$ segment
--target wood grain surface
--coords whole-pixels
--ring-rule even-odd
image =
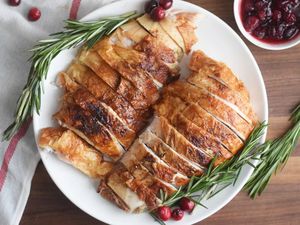
[[[297,149],[289,161],[285,169],[272,179],[271,183],[263,195],[254,201],[249,199],[246,194],[242,192],[237,196],[226,206],[214,215],[198,224],[205,225],[300,225],[300,146],[298,145]],[[257,60],[263,74],[267,89],[269,102],[270,120],[270,125],[268,137],[273,138],[281,134],[289,127],[288,118],[291,109],[297,105],[300,101],[300,45],[288,50],[274,52],[261,49],[253,45],[244,39]],[[71,203],[59,190],[55,185],[47,173],[42,163],[40,163],[36,171],[32,184],[30,197],[20,224],[25,225],[104,225],[83,212]],[[234,20],[233,13],[233,0],[191,0],[191,2],[200,6],[210,11],[222,19],[241,35]]]

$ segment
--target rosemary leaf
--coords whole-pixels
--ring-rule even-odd
[[[261,194],[264,190],[268,184],[270,180],[272,175],[284,167],[295,148],[300,136],[300,104],[294,111],[290,119],[292,122],[292,128],[286,133],[282,136],[272,141],[269,141],[260,146],[260,149],[262,149],[261,159],[254,172],[247,183],[244,188],[248,192],[249,196],[253,199]]]

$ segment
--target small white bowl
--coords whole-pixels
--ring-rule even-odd
[[[300,43],[300,36],[298,33],[298,37],[292,39],[292,40],[281,43],[278,43],[274,44],[265,42],[258,39],[254,37],[249,33],[246,31],[242,23],[241,13],[241,4],[242,0],[234,0],[234,14],[236,22],[242,34],[251,42],[257,46],[265,49],[272,50],[282,50],[290,48]]]

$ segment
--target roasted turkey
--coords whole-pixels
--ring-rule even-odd
[[[195,24],[196,14],[180,12],[169,16],[160,22],[153,22],[146,14],[123,25],[110,36],[103,38],[90,49],[83,47],[76,58],[66,71],[59,74],[57,84],[65,90],[60,109],[53,115],[61,127],[57,128],[46,128],[41,131],[39,142],[40,148],[50,148],[62,158],[87,175],[101,180],[98,190],[102,196],[128,212],[139,212],[156,209],[160,204],[159,192],[164,191],[168,196],[188,183],[191,177],[202,175],[215,157],[215,166],[236,155],[258,122],[250,102],[249,94],[244,85],[224,63],[213,60],[200,51],[193,52],[189,65],[190,73],[186,79],[178,80],[180,76],[179,65],[184,55],[190,53],[192,46],[196,43]]]

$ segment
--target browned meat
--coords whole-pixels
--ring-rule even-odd
[[[109,131],[108,129],[98,122],[97,118],[87,111],[82,110],[79,106],[65,104],[53,117],[58,120],[61,125],[73,131],[93,146],[98,150],[115,160],[119,159],[123,155],[124,151],[123,147],[119,143],[115,138]]]
[[[72,98],[73,98],[75,103],[85,110],[90,112],[94,116],[95,116],[97,120],[109,130],[126,149],[132,144],[135,138],[135,132],[129,128],[126,124],[126,122],[121,119],[109,106],[101,102],[96,98],[89,92],[84,88],[79,88],[78,90],[71,94]]]
[[[168,46],[158,37],[154,37],[149,34],[139,23],[133,20],[128,23],[124,25],[119,29],[122,31],[118,32],[122,37],[118,36],[120,39],[125,36],[133,42],[134,48],[139,51],[143,52],[149,57],[154,57],[160,65],[164,67],[167,66],[170,74],[168,81],[176,80],[179,76],[179,63],[177,60],[176,55],[172,49]],[[128,41],[123,41],[124,44],[128,43]]]
[[[111,107],[115,111],[117,115],[125,121],[130,128],[137,132],[144,127],[146,121],[149,115],[142,111],[137,111],[121,96],[117,94],[102,80],[90,70],[86,67],[82,65],[74,63],[68,70],[67,75],[72,79],[64,79],[66,86],[72,86],[70,87],[66,87],[67,90],[70,89],[74,86],[73,81],[83,86],[97,98],[104,103]],[[71,81],[70,85],[69,84],[68,80],[72,80]]]
[[[188,119],[200,128],[211,135],[219,142],[227,148],[230,152],[234,154],[242,147],[243,143],[234,132],[233,132],[226,126],[220,122],[214,117],[198,105],[194,103],[188,104],[178,97],[175,96],[170,93],[165,93],[161,101],[154,107],[157,114],[163,116],[171,121],[174,120],[174,116],[179,113],[182,113],[183,116]]]
[[[169,124],[166,118],[160,117],[156,117],[150,125],[148,129],[161,139],[164,142],[172,148],[178,153],[182,155],[191,161],[197,164],[201,167],[201,166],[206,167],[212,159],[212,157],[203,152],[203,150],[195,146],[190,142],[180,133],[173,127]]]
[[[169,196],[177,190],[167,183],[164,182],[152,175],[145,167],[140,164],[136,164],[133,168],[129,168],[120,163],[117,163],[114,169],[111,174],[109,174],[107,183],[112,189],[113,187],[115,192],[119,192],[118,187],[116,188],[108,181],[112,180],[111,178],[112,176],[114,181],[118,179],[120,184],[126,184],[128,188],[132,191],[138,195],[139,201],[145,202],[149,210],[156,208],[161,202],[158,197],[161,189]],[[137,204],[132,202],[131,204]]]
[[[156,86],[160,88],[161,87],[165,84],[168,79],[169,75],[169,70],[167,66],[161,65],[157,63],[155,57],[151,55],[146,55],[145,53],[137,51],[133,49],[130,49],[122,47],[116,45],[114,48],[115,52],[133,68],[141,73],[141,70],[147,76],[151,78]]]
[[[183,49],[179,46],[177,44],[161,26],[159,23],[155,22],[151,19],[149,15],[145,14],[137,19],[137,22],[143,27],[153,36],[157,38],[168,47],[173,50],[176,55],[176,58],[179,62],[182,58],[183,56]]]
[[[239,80],[233,73],[230,68],[223,63],[218,62],[208,57],[201,51],[195,51],[192,56],[189,66],[189,68],[193,71],[197,72],[200,70],[205,71],[205,74],[209,74],[218,81],[223,83],[236,92],[236,94],[242,96],[240,97],[246,101],[249,101],[249,94],[247,90],[242,81]]]
[[[153,80],[145,73],[142,68],[133,66],[129,63],[122,57],[115,51],[114,46],[110,42],[107,37],[99,42],[94,46],[98,53],[111,67],[119,72],[123,77],[131,82],[137,88],[144,93],[144,95],[150,104],[155,103],[159,97],[158,90],[155,85]],[[129,58],[132,54],[128,56]]]
[[[236,154],[242,147],[243,143],[234,132],[231,131],[228,127],[223,124],[210,114],[198,105],[193,103],[181,113],[181,114],[194,123],[194,124],[208,132],[220,141],[232,154]]]
[[[250,134],[253,128],[253,126],[249,124],[236,112],[221,101],[215,98],[208,93],[201,89],[185,82],[177,82],[168,86],[165,90],[167,92],[169,91],[175,95],[183,99],[185,102],[196,103],[227,126],[237,134],[241,139],[245,141]]]
[[[106,192],[112,192],[116,194],[126,205],[125,207],[123,204],[118,203],[120,199],[117,199],[113,198],[114,203],[118,205],[119,207],[124,208],[128,208],[130,213],[131,212],[141,212],[147,207],[145,203],[137,194],[137,193],[131,190],[126,183],[130,183],[134,178],[129,173],[124,166],[116,164],[114,167],[114,169],[111,173],[107,175],[105,179],[101,181],[100,187],[102,190],[102,192],[100,188],[100,194],[104,197],[106,198],[110,197],[106,195],[105,196]],[[106,188],[106,184],[107,186],[109,188]],[[156,205],[156,201],[155,204],[153,205]]]
[[[131,210],[127,204],[122,200],[120,196],[113,191],[106,183],[104,180],[101,180],[98,189],[98,194],[99,192],[101,196],[109,201],[114,203],[115,204],[121,209],[125,211],[132,212],[136,209],[132,210]],[[127,192],[123,193],[126,194],[130,191],[123,183],[124,187],[123,189]],[[116,183],[118,182],[120,181],[116,181]],[[120,184],[116,184],[119,185],[120,187]]]
[[[97,75],[107,83],[114,91],[122,96],[132,105],[134,109],[138,110],[145,109],[149,106],[142,92],[138,88],[134,87],[132,83],[122,77],[119,73],[114,70],[100,57],[95,50],[91,49],[89,50],[84,50],[80,53],[79,60],[84,64],[94,71],[96,75]]]
[[[151,132],[147,130],[141,134],[139,138],[142,143],[143,143],[155,153],[159,158],[165,162],[171,167],[183,174],[189,177],[196,176],[203,174],[203,168],[192,162],[191,162],[185,157],[178,153],[173,149],[166,144],[159,138]]]
[[[140,164],[144,166],[151,173],[158,178],[175,186],[179,187],[184,185],[188,183],[189,179],[185,176],[179,173],[175,169],[170,167],[156,155],[152,151],[152,150],[142,143],[137,139],[130,149],[128,154],[125,154],[121,161],[128,169],[133,168],[135,165]]]
[[[75,134],[71,131],[63,128],[46,128],[41,130],[38,143],[40,147],[44,149],[49,148],[53,149],[56,154],[84,173],[89,176],[93,178],[98,178],[102,177],[108,173],[112,169],[113,163],[104,160],[102,154],[94,149]]]
[[[208,72],[206,70],[204,71],[199,70],[199,72],[198,73],[194,73],[188,77],[187,81],[194,85],[201,88],[205,88],[206,90],[217,98],[218,98],[226,104],[233,109],[250,124],[256,124],[257,122],[257,118],[255,114],[249,101],[246,101],[239,96],[241,95],[236,94],[236,92],[232,90],[227,86],[225,84],[218,81],[207,74],[204,72]]]

